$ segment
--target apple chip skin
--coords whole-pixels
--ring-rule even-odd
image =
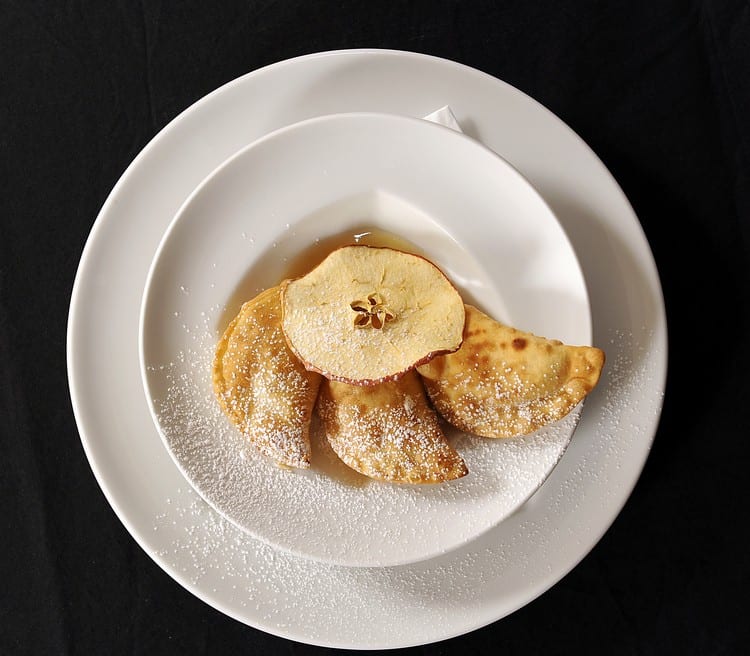
[[[213,383],[215,394],[222,409],[239,429],[262,454],[286,466],[297,468],[309,468],[311,449],[309,435],[310,423],[321,378],[318,374],[307,371],[289,350],[281,329],[280,289],[274,286],[243,305],[239,313],[230,324],[217,345],[213,366]]]
[[[463,345],[455,353],[438,357],[418,369],[434,407],[445,420],[464,431],[486,437],[501,438],[528,434],[567,415],[597,385],[605,358],[603,351],[595,347],[566,345],[559,341],[545,339],[501,324],[472,306],[467,305]]]
[[[446,439],[440,427],[438,417],[429,405],[421,382],[417,374],[412,371],[398,380],[367,387],[326,380],[322,383],[318,400],[318,412],[323,424],[327,438],[334,452],[351,468],[371,478],[383,481],[417,484],[439,483],[460,478],[468,473],[465,462]]]
[[[323,374],[328,379],[359,385],[372,385],[395,379],[439,354],[455,351],[461,344],[464,319],[463,301],[453,285],[437,267],[423,257],[388,248],[354,245],[336,249],[320,264],[305,276],[282,284],[283,330],[291,349],[309,370]]]

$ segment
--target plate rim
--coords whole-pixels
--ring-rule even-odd
[[[467,65],[431,55],[387,49],[346,49],[313,53],[280,61],[247,73],[219,87],[186,108],[157,133],[125,169],[102,206],[84,245],[73,286],[67,324],[66,357],[71,401],[83,448],[95,478],[110,506],[135,541],[154,562],[187,590],[212,607],[237,620],[273,635],[310,644],[325,646],[364,648],[359,645],[293,635],[262,619],[250,623],[240,613],[236,613],[221,599],[211,595],[190,582],[186,575],[146,546],[146,537],[136,530],[116,499],[96,462],[82,419],[82,402],[76,389],[75,372],[74,332],[80,317],[80,292],[83,274],[89,265],[97,238],[103,228],[105,215],[109,212],[117,196],[140,164],[156,147],[160,138],[173,129],[187,113],[201,108],[215,96],[261,73],[309,59],[332,57],[338,58],[374,56],[389,56],[421,59],[437,67],[443,66],[484,79],[486,83],[524,97],[525,101],[541,107],[547,119],[552,121],[577,143],[597,164],[600,172],[609,183],[610,190],[633,218],[632,228],[637,232],[644,249],[640,254],[650,275],[650,282],[657,304],[658,322],[658,338],[665,348],[652,354],[658,378],[654,386],[658,390],[657,411],[661,413],[667,372],[668,338],[663,292],[654,259],[641,225],[626,196],[602,161],[576,132],[538,101],[505,82]],[[444,632],[427,640],[433,642],[464,634],[496,621],[529,603],[560,580],[588,554],[616,519],[636,485],[650,450],[659,422],[658,417],[649,425],[648,436],[642,440],[642,448],[634,465],[635,473],[624,486],[617,502],[608,507],[607,518],[591,533],[566,566],[528,592],[523,601],[509,605],[507,612],[486,616],[472,624],[468,623],[459,630]],[[410,646],[427,643],[420,641],[401,641],[398,646]]]

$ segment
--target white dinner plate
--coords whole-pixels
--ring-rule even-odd
[[[86,455],[107,499],[134,538],[157,563],[186,588],[227,615],[268,632],[307,643],[341,647],[384,648],[422,644],[468,632],[513,612],[553,585],[584,557],[614,520],[632,490],[648,454],[662,406],[667,354],[665,315],[657,272],[645,236],[625,196],[602,163],[579,137],[549,111],[513,87],[476,70],[444,60],[411,53],[364,50],[318,54],[282,62],[241,77],[204,98],[169,124],[131,164],[103,206],[83,253],[72,296],[68,332],[68,367],[72,401]],[[161,238],[180,206],[206,175],[241,148],[273,130],[312,117],[339,112],[372,111],[421,117],[448,103],[466,132],[502,155],[526,177],[549,204],[571,240],[587,282],[593,322],[593,342],[605,348],[608,359],[601,383],[588,399],[574,439],[544,485],[516,513],[475,540],[443,556],[407,566],[380,568],[344,568],[285,555],[233,527],[194,493],[164,447],[153,424],[142,388],[138,352],[139,308],[148,270]]]
[[[583,277],[571,246],[554,215],[528,182],[499,156],[469,137],[431,122],[395,115],[357,113],[332,115],[306,120],[270,134],[239,152],[204,181],[181,208],[158,249],[145,289],[141,329],[143,377],[153,416],[170,453],[200,496],[236,525],[273,546],[298,555],[344,566],[394,566],[427,559],[467,543],[512,513],[541,485],[567,446],[576,424],[577,412],[530,435],[510,440],[489,440],[450,430],[446,434],[465,459],[470,474],[458,481],[432,486],[397,486],[344,475],[321,438],[312,440],[316,450],[311,471],[286,471],[258,455],[222,413],[212,393],[211,364],[216,342],[243,302],[287,277],[288,262],[331,236],[369,229],[405,238],[445,272],[464,297],[509,324],[578,345],[591,340],[588,300]]]

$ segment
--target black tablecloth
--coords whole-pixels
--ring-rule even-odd
[[[750,4],[741,1],[527,2],[262,2],[40,2],[9,0],[0,3],[0,488],[0,654],[91,654],[316,653],[321,650],[272,637],[223,616],[180,587],[137,546],[108,506],[86,462],[72,414],[66,381],[65,344],[67,310],[78,259],[97,212],[123,170],[155,133],[191,103],[225,82],[268,63],[310,52],[353,47],[383,47],[423,52],[459,61],[505,80],[542,102],[576,130],[607,164],[633,204],[655,254],[666,297],[670,339],[669,380],[663,416],[651,456],[629,502],[604,538],[576,569],[543,596],[507,618],[467,636],[409,651],[423,654],[469,653],[732,654],[750,651],[748,543],[742,539],[748,484],[748,234],[750,219]]]

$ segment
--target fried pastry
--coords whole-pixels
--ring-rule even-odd
[[[464,431],[487,437],[499,438],[528,434],[567,415],[597,384],[604,362],[604,354],[600,349],[586,346],[568,346],[559,341],[546,339],[508,327],[492,319],[474,307],[467,305],[463,345],[454,353],[437,357],[418,369],[434,407],[448,422]]]
[[[370,385],[395,379],[438,354],[455,351],[461,344],[464,315],[463,301],[453,285],[437,267],[423,257],[388,248],[354,245],[336,249],[319,265],[305,276],[282,285],[283,330],[291,349],[309,370],[317,371],[329,379],[351,384]]]
[[[243,305],[238,315],[229,325],[217,346],[213,366],[213,382],[215,394],[223,410],[237,427],[262,454],[284,465],[297,468],[308,468],[310,464],[310,449],[309,429],[311,417],[320,383],[320,376],[305,369],[289,350],[281,329],[280,289],[274,286]]]
[[[416,373],[411,371],[398,380],[367,387],[326,380],[322,382],[317,407],[330,445],[343,462],[355,470],[373,479],[403,483],[437,483],[464,477],[468,472],[465,463],[443,435],[437,416],[428,404],[422,384]]]

